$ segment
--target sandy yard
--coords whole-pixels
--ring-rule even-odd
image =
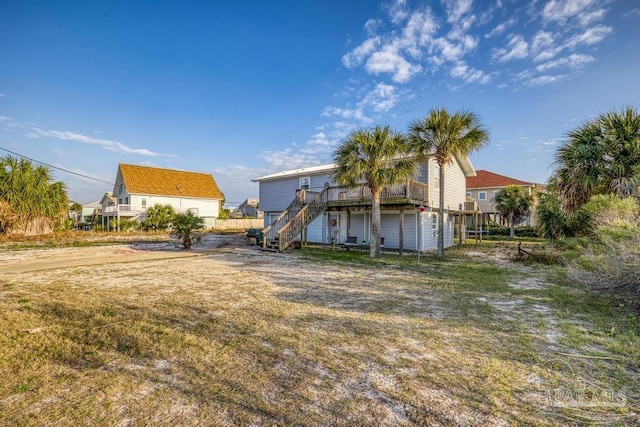
[[[549,270],[514,266],[499,253],[473,252],[448,264],[404,268],[390,264],[379,267],[302,259],[298,251],[288,254],[263,252],[245,245],[243,236],[209,236],[187,253],[172,242],[140,243],[54,249],[0,250],[0,298],[11,338],[0,375],[17,372],[25,378],[0,390],[0,423],[20,424],[201,425],[462,425],[563,424],[572,417],[629,423],[636,421],[637,396],[631,389],[638,384],[637,374],[626,373],[606,344],[574,344],[567,338],[575,329],[591,335],[601,333],[589,320],[558,314],[564,309],[550,298]],[[550,401],[550,390],[571,391],[580,386],[576,375],[603,389],[624,393],[609,403],[623,406],[567,409]],[[462,267],[489,271],[493,276],[484,284],[453,275]],[[606,364],[626,380],[590,374],[592,369]],[[560,357],[569,367],[571,375],[550,363]],[[36,364],[24,354],[39,353]]]

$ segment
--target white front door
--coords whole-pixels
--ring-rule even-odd
[[[346,212],[338,212],[334,213],[328,213],[329,229],[329,243],[340,244],[346,242],[347,236],[347,216]]]

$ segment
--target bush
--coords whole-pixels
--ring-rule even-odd
[[[597,224],[591,238],[585,241],[585,247],[582,255],[576,261],[574,265],[574,274],[575,278],[585,283],[593,289],[625,298],[640,300],[640,219],[637,213],[637,206],[632,199],[633,207],[627,199],[619,199],[615,200],[606,196],[597,196],[598,198],[588,207],[593,223]]]
[[[165,230],[170,228],[171,224],[175,217],[175,212],[172,206],[168,204],[164,205],[156,204],[146,211],[145,218],[142,223],[141,226],[143,230]]]
[[[530,226],[519,226],[515,228],[515,233],[516,237],[538,237],[538,234],[535,228]],[[509,227],[502,227],[494,225],[489,225],[487,228],[489,235],[502,236],[510,236],[510,231]]]
[[[615,225],[631,224],[636,222],[638,217],[639,212],[638,205],[633,197],[622,198],[611,195],[598,195],[591,198],[582,208],[583,212],[587,216],[592,227]]]
[[[126,218],[122,218],[118,221],[113,219],[109,222],[111,230],[115,230],[117,229],[120,231],[132,231],[136,230],[140,228],[140,223],[135,220]]]

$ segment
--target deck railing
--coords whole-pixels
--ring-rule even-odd
[[[415,201],[421,201],[426,203],[428,200],[428,185],[426,184],[414,181],[409,181],[405,183],[386,186],[381,189],[381,201],[399,199],[407,199]],[[366,184],[362,184],[355,187],[328,187],[328,202],[370,202],[372,197],[370,188]]]
[[[304,229],[308,225],[327,209],[328,205],[332,202],[347,205],[351,203],[362,205],[372,201],[371,191],[365,183],[354,187],[331,186],[325,187],[321,193],[312,193],[304,190],[300,190],[288,208],[279,215],[270,225],[263,229],[264,247],[277,241],[278,251],[284,251],[297,238]],[[407,182],[383,187],[381,194],[381,202],[390,202],[397,200],[404,202],[409,201],[428,204],[428,185],[414,181]],[[315,196],[312,200],[306,203],[310,196]]]
[[[117,215],[126,216],[134,216],[141,213],[145,212],[148,208],[146,206],[125,204],[116,204],[118,205],[105,206],[103,209],[103,215],[108,216],[113,216]]]

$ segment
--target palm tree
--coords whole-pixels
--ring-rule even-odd
[[[175,216],[175,212],[172,206],[168,204],[162,205],[158,203],[146,210],[145,217],[142,223],[143,230],[165,230],[170,227]]]
[[[190,210],[185,213],[180,213],[175,215],[172,225],[173,230],[185,250],[190,250],[193,242],[193,232],[204,227],[204,219],[200,217],[195,216]]]
[[[69,201],[65,184],[59,182],[52,183],[51,173],[48,167],[40,165],[34,166],[32,162],[26,159],[21,159],[11,156],[0,158],[0,197],[2,217],[0,221],[3,233],[43,234],[51,232],[56,222],[68,216]]]
[[[618,112],[611,112],[603,114],[572,131],[568,132],[566,141],[556,152],[556,170],[554,174],[560,199],[564,208],[570,212],[574,212],[589,200],[592,195],[601,194],[612,194],[622,197],[637,195],[640,181],[640,115],[636,109],[628,107]]]
[[[510,185],[499,190],[494,199],[494,205],[497,211],[504,217],[508,218],[510,227],[510,236],[511,238],[515,237],[515,224],[521,222],[527,215],[533,202],[533,199],[531,195],[527,193],[525,189],[516,185]]]
[[[444,208],[445,166],[451,162],[456,157],[464,157],[486,145],[489,140],[489,133],[482,126],[477,115],[469,111],[465,110],[450,114],[444,107],[431,109],[425,119],[413,121],[410,126],[410,144],[413,152],[417,154],[418,158],[423,160],[433,157],[439,166],[439,184],[438,231],[437,252],[439,257],[444,257],[444,237],[443,233],[444,221]]]
[[[354,187],[363,183],[370,189],[372,196],[372,241],[370,247],[370,256],[376,258],[380,256],[381,247],[380,236],[380,196],[382,188],[386,185],[391,185],[405,181],[412,177],[416,172],[416,161],[409,157],[407,138],[401,133],[391,130],[389,126],[376,125],[372,128],[355,130],[337,147],[333,154],[333,159],[337,166],[334,178],[337,183],[344,186]]]

